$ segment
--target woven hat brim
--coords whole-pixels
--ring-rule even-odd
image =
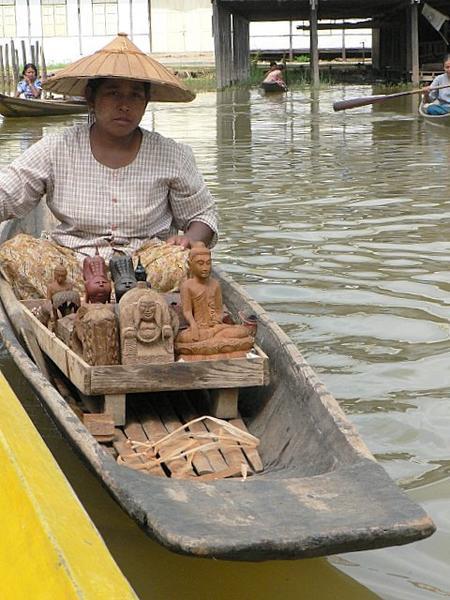
[[[196,95],[183,85],[180,80],[162,65],[136,48],[137,51],[130,51],[122,52],[103,49],[89,56],[85,57],[66,67],[50,78],[43,85],[44,89],[55,93],[74,96],[83,96],[89,79],[106,78],[117,78],[145,82],[151,84],[150,100],[164,102],[191,102]]]

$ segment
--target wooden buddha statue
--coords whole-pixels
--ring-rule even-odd
[[[178,334],[175,343],[175,351],[186,360],[199,360],[242,357],[253,347],[254,337],[251,330],[242,325],[223,323],[223,307],[221,289],[217,280],[211,277],[211,251],[201,242],[197,242],[192,248],[189,255],[190,278],[183,282],[180,287],[182,310],[189,327]]]

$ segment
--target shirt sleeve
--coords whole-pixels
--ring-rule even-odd
[[[210,243],[211,248],[216,244],[218,237],[218,231],[217,212],[214,200],[203,179],[197,168],[192,150],[189,146],[179,144],[180,152],[178,175],[172,179],[169,191],[169,200],[175,223],[178,229],[186,231],[192,222],[202,222],[209,226],[214,233],[213,238]]]
[[[441,84],[441,77],[439,74],[432,82],[430,87],[433,88],[439,87]],[[429,94],[429,98],[433,101],[437,99],[439,95],[439,90],[430,90]]]
[[[35,207],[46,192],[50,184],[52,171],[48,137],[45,137],[28,149],[0,173],[0,221],[18,217],[23,217]]]

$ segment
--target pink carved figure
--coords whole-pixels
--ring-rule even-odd
[[[85,281],[86,301],[88,303],[106,303],[110,301],[111,291],[111,284],[107,275],[107,269],[105,261],[99,254],[97,248],[96,255],[92,257],[86,257],[83,262],[83,276]]]

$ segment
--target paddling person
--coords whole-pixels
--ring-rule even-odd
[[[25,216],[46,193],[47,206],[60,222],[48,237],[52,246],[60,249],[57,255],[67,267],[72,279],[82,279],[80,267],[75,263],[98,252],[107,262],[116,251],[139,256],[144,267],[151,263],[152,284],[162,291],[175,288],[187,271],[187,255],[192,243],[200,241],[211,247],[217,239],[217,219],[215,203],[198,170],[191,149],[157,133],[144,130],[139,125],[149,101],[191,101],[195,96],[174,76],[161,65],[142,52],[122,33],[96,54],[77,61],[46,82],[45,88],[58,93],[74,95],[84,94],[93,116],[94,125],[78,125],[44,137],[14,161],[0,176],[0,220]],[[14,238],[0,247],[0,264],[7,254],[12,263],[15,258],[17,272],[23,273],[21,262],[30,260],[21,250],[27,240],[18,242],[12,253],[7,244],[14,244]],[[44,252],[48,247],[44,243],[38,251],[41,265],[49,261]],[[34,281],[36,291],[40,289],[39,282]],[[29,235],[28,243],[37,244]]]
[[[436,77],[430,85],[423,88],[424,96],[424,100],[426,103],[430,103],[425,109],[427,114],[434,115],[441,115],[450,113],[450,55],[449,53],[443,60],[444,73]],[[433,89],[441,86],[449,86],[448,88],[447,88],[437,90]]]
[[[265,77],[262,83],[267,83],[276,84],[282,89],[286,91],[287,87],[285,82],[283,78],[283,74],[284,66],[283,64],[278,65],[276,62],[273,68],[271,62],[271,67]]]
[[[32,63],[27,63],[24,67],[22,73],[22,80],[18,84],[15,96],[27,99],[37,99],[41,97],[42,91],[42,83],[40,79],[38,79],[37,67]]]

